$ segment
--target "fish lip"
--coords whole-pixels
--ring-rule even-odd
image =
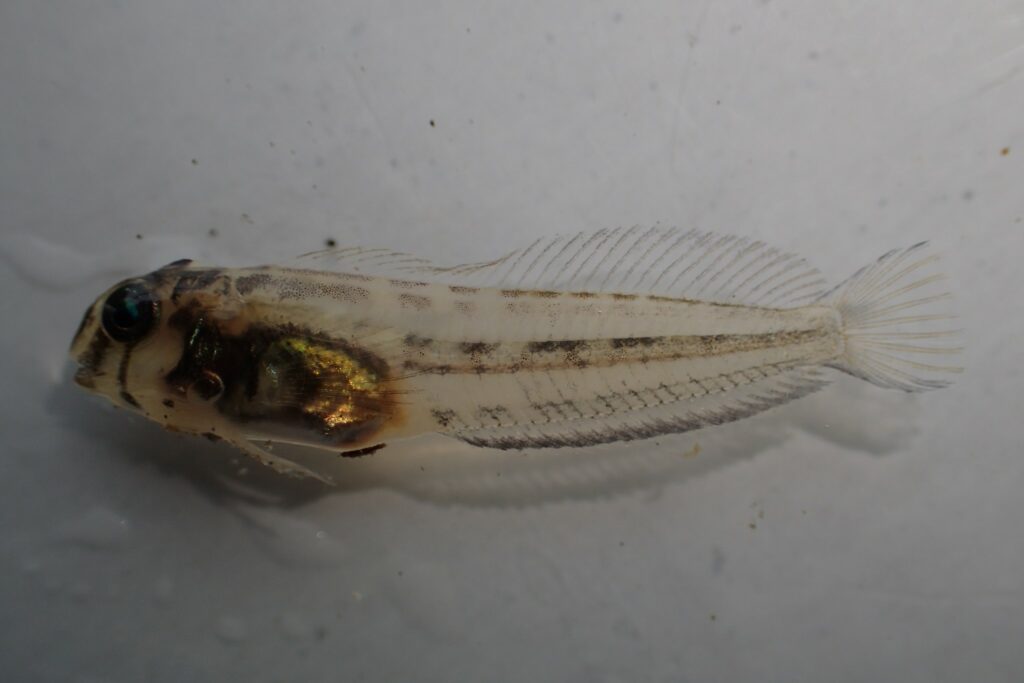
[[[90,390],[95,389],[95,379],[96,373],[92,371],[82,364],[78,364],[73,379],[75,383],[82,387]]]

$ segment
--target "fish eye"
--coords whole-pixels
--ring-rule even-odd
[[[158,303],[147,286],[140,282],[130,282],[113,291],[104,302],[102,313],[102,326],[107,335],[117,342],[131,342],[139,340],[149,332],[158,317]]]

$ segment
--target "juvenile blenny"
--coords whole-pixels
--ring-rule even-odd
[[[273,443],[301,444],[351,456],[373,451],[384,442],[439,431],[478,446],[507,449],[580,446],[681,432],[743,418],[818,390],[828,382],[823,367],[832,367],[886,388],[919,391],[943,387],[958,369],[932,359],[957,352],[936,262],[922,244],[889,252],[832,289],[806,261],[753,240],[693,231],[630,228],[546,239],[491,262],[445,267],[386,250],[342,248],[306,255],[305,267],[203,268],[184,260],[118,284],[100,296],[87,311],[71,347],[78,384],[174,430],[226,440],[281,472],[318,476],[268,450]]]

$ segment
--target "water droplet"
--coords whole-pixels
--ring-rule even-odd
[[[124,517],[105,507],[96,506],[60,526],[57,533],[59,539],[96,550],[111,550],[120,549],[127,545],[131,537],[131,527]]]

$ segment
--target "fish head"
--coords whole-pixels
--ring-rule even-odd
[[[70,354],[77,367],[74,377],[76,383],[87,390],[103,396],[118,406],[144,415],[171,428],[191,432],[206,432],[208,420],[205,409],[223,390],[216,375],[201,368],[190,367],[187,378],[182,376],[181,367],[186,349],[192,348],[191,358],[195,358],[196,329],[215,312],[219,316],[231,310],[227,288],[218,284],[224,279],[219,270],[191,268],[189,260],[179,260],[148,274],[119,282],[102,293],[87,309],[71,344]],[[217,356],[216,340],[207,336],[198,340],[208,358]]]

